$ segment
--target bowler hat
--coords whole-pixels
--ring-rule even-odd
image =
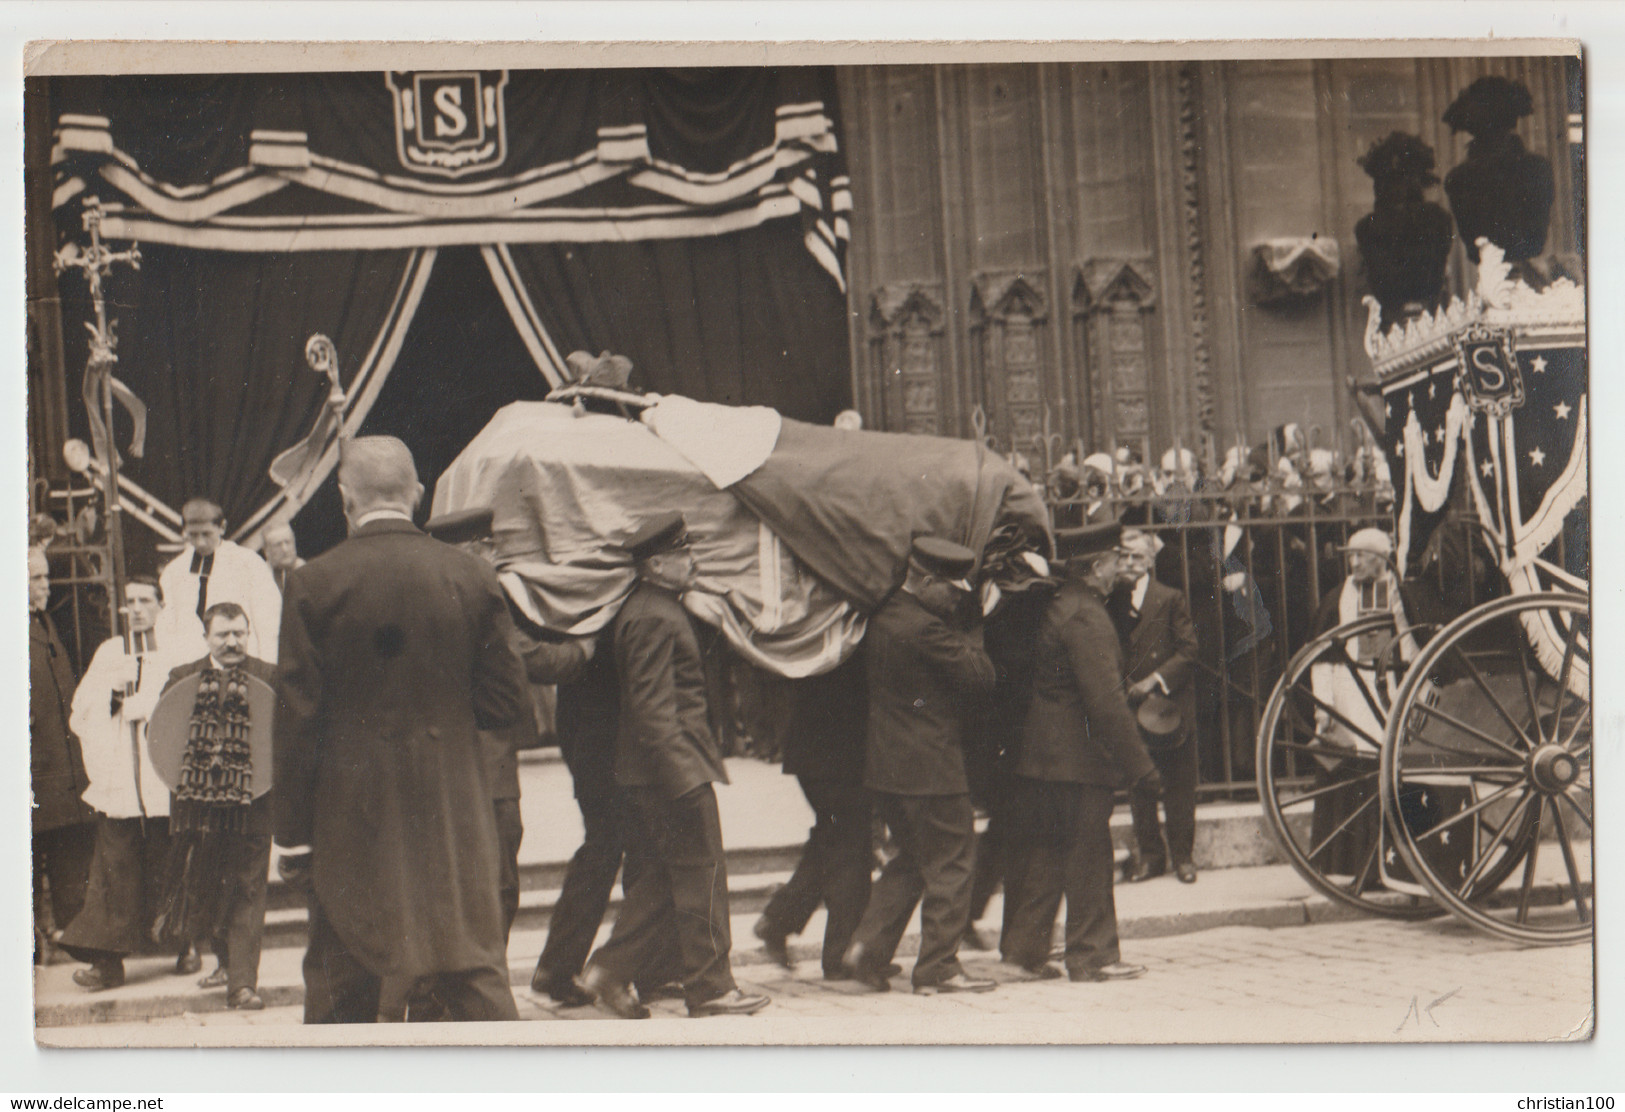
[[[493,530],[493,510],[488,507],[478,507],[434,516],[426,523],[425,530],[430,536],[449,544],[458,544],[491,537]]]
[[[675,511],[670,511],[655,516],[644,523],[629,539],[624,546],[635,561],[641,561],[658,554],[686,546],[688,542],[686,522],[682,514]]]
[[[910,558],[911,563],[926,573],[947,581],[964,590],[972,590],[968,577],[975,567],[976,555],[971,549],[939,537],[925,536],[915,538],[911,545]]]
[[[1176,740],[1183,723],[1181,711],[1176,703],[1159,692],[1152,691],[1141,703],[1136,711],[1136,717],[1141,730],[1152,744],[1159,742],[1168,743]]]
[[[1056,549],[1059,559],[1071,559],[1116,550],[1121,544],[1122,526],[1117,522],[1108,522],[1100,524],[1056,531]]]

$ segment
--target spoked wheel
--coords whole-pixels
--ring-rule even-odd
[[[1379,787],[1379,753],[1393,696],[1407,665],[1394,647],[1396,624],[1391,614],[1377,614],[1338,627],[1315,639],[1293,656],[1266,705],[1257,740],[1256,765],[1261,802],[1276,840],[1290,863],[1318,892],[1373,915],[1410,919],[1439,914],[1440,909],[1429,900],[1382,889],[1383,856],[1392,840],[1384,837]]]
[[[1509,596],[1478,607],[1445,627],[1419,655],[1398,690],[1381,755],[1382,804],[1406,864],[1440,904],[1480,929],[1524,943],[1559,944],[1587,940],[1593,933],[1591,841],[1593,821],[1589,603],[1583,595],[1546,593]],[[1516,871],[1516,886],[1496,891]]]

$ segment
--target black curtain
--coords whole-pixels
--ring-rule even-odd
[[[107,283],[108,314],[117,319],[118,361],[115,372],[148,407],[145,458],[133,459],[128,452],[130,427],[125,413],[115,413],[118,442],[126,475],[177,510],[189,496],[206,496],[223,506],[230,524],[242,521],[279,491],[266,470],[272,458],[307,434],[328,393],[327,379],[308,369],[304,344],[313,332],[326,333],[336,344],[346,385],[365,358],[395,298],[409,253],[405,251],[298,253],[256,256],[144,245],[140,271],[119,267]],[[80,322],[94,319],[84,280],[71,272],[61,277],[71,433],[88,440],[89,432],[80,390],[87,354],[87,333]],[[155,570],[157,537],[144,527],[127,528],[130,571]]]
[[[641,388],[734,405],[768,405],[793,418],[823,424],[852,404],[844,294],[804,247],[800,222],[780,219],[744,231],[707,238],[600,244],[516,245],[510,248],[521,279],[560,352],[613,350],[634,361],[633,384]]]
[[[418,520],[425,518],[437,478],[498,409],[515,400],[541,400],[551,388],[523,344],[496,291],[477,247],[441,249],[395,366],[362,425],[361,435],[398,435],[411,449],[426,492]],[[310,557],[343,539],[347,535],[335,475],[330,475],[294,521],[301,554]]]

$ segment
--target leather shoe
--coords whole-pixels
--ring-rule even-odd
[[[921,995],[931,995],[941,993],[973,992],[977,993],[993,991],[998,983],[990,979],[975,979],[961,972],[941,981],[913,985],[913,993]]]
[[[764,1008],[772,1001],[764,994],[746,994],[737,988],[722,996],[697,1004],[690,1004],[688,1008],[688,1016],[695,1018],[729,1015],[752,1015]]]
[[[178,975],[189,975],[200,971],[202,967],[202,960],[199,954],[193,949],[189,949],[177,957],[173,971]]]
[[[1061,979],[1065,974],[1059,966],[1046,961],[1038,964],[1026,965],[1010,962],[1004,964],[1020,971],[1020,975],[1016,979],[1020,981],[1040,981]]]
[[[1145,966],[1118,961],[1103,966],[1075,969],[1070,972],[1070,979],[1075,982],[1090,981],[1097,982],[1132,979],[1141,976],[1147,971]]]
[[[92,991],[101,991],[119,987],[125,983],[125,971],[121,962],[116,965],[97,965],[74,971],[72,978],[75,983]]]
[[[845,956],[845,964],[851,973],[851,977],[877,992],[886,992],[890,990],[890,978],[901,973],[901,967],[892,962],[882,968],[870,961],[862,943],[852,943]]]
[[[199,987],[209,989],[226,986],[229,980],[228,971],[222,966],[218,965],[211,972],[198,981]]]
[[[789,954],[787,944],[787,936],[774,930],[765,916],[758,919],[753,928],[753,933],[762,943],[762,950],[774,963],[787,970],[793,971],[794,964]]]
[[[593,996],[598,1006],[622,1019],[648,1019],[651,1013],[638,999],[634,990],[628,984],[615,982],[602,968],[589,966],[583,973],[579,981],[582,988]]]
[[[1126,870],[1125,880],[1131,883],[1141,882],[1164,875],[1166,871],[1166,864],[1162,862],[1137,861],[1132,863],[1130,868]]]
[[[251,1011],[263,1010],[265,1006],[264,1001],[253,988],[242,987],[230,993],[227,1003],[229,1008],[236,1010]]]
[[[1197,879],[1197,872],[1192,863],[1184,862],[1175,866],[1175,874],[1180,883],[1193,884]]]
[[[534,993],[544,994],[563,1007],[582,1007],[594,1003],[595,997],[570,978],[556,977],[543,970],[539,970],[533,977],[531,988]]]
[[[827,981],[849,981],[858,979],[856,972],[851,965],[843,965],[836,968],[827,968],[823,970],[823,979]],[[879,971],[881,979],[889,985],[889,980],[903,973],[902,966],[894,962],[889,964]]]

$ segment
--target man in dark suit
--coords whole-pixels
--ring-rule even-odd
[[[997,675],[984,649],[980,624],[964,629],[955,619],[972,587],[967,579],[975,565],[975,552],[941,538],[925,537],[913,541],[906,580],[870,620],[863,645],[869,693],[865,782],[899,849],[875,885],[847,957],[857,979],[881,992],[890,989],[887,968],[917,904],[921,912],[921,942],[911,981],[917,993],[990,991],[996,982],[968,977],[956,954],[969,920],[974,853],[974,814],[965,767],[964,736],[970,710],[993,691]]]
[[[1144,967],[1121,962],[1112,888],[1113,856],[1109,826],[1113,788],[1128,783],[1156,791],[1156,769],[1146,752],[1124,695],[1122,650],[1104,602],[1118,576],[1120,525],[1112,523],[1058,533],[1058,553],[1067,560],[1066,578],[1051,603],[1039,630],[1033,694],[1016,771],[1016,807],[1022,818],[1026,866],[1017,886],[1018,904],[1000,945],[1006,960],[1040,977],[1060,975],[1048,962],[1055,918],[1063,894],[1067,905],[1065,964],[1072,981],[1124,979],[1144,974]]]
[[[28,554],[30,623],[30,727],[34,901],[37,962],[49,961],[56,932],[69,924],[83,905],[95,837],[95,812],[80,798],[89,784],[79,740],[68,727],[76,681],[68,656],[46,609],[50,591],[48,560],[43,549],[34,548]]]
[[[621,685],[621,704],[616,742],[615,775],[630,805],[629,855],[640,855],[610,939],[590,957],[580,981],[603,1008],[622,1018],[645,1018],[650,1014],[629,986],[635,981],[665,983],[668,970],[681,980],[690,1017],[754,1013],[770,1003],[768,996],[740,992],[730,969],[731,942],[726,864],[713,782],[729,782],[708,718],[700,644],[679,599],[696,575],[683,516],[674,512],[657,516],[638,530],[625,546],[638,567],[639,582],[618,612],[613,627],[614,654]]]
[[[556,724],[561,755],[569,771],[584,830],[582,842],[567,865],[561,890],[550,917],[547,939],[532,977],[531,988],[565,1006],[575,1007],[593,1003],[594,997],[577,983],[607,909],[616,876],[624,870],[623,890],[632,887],[641,860],[627,853],[628,806],[614,774],[620,693],[612,652],[607,649],[592,656],[573,681],[559,685]]]
[[[375,1021],[384,978],[413,983],[413,996],[434,996],[453,1020],[516,1019],[502,936],[498,839],[478,731],[506,729],[529,710],[521,663],[511,648],[512,623],[502,589],[488,564],[420,533],[410,518],[423,492],[408,448],[393,437],[363,437],[346,443],[338,475],[351,538],[289,575],[281,629],[275,722],[276,837],[284,879],[311,887],[309,943],[304,963],[306,1023]]]
[[[1156,580],[1152,574],[1160,544],[1153,534],[1125,529],[1122,539],[1123,554],[1120,578],[1107,604],[1125,647],[1126,693],[1131,706],[1143,706],[1149,698],[1168,715],[1139,715],[1154,720],[1155,732],[1141,731],[1164,788],[1163,808],[1166,815],[1166,852],[1154,793],[1138,789],[1130,797],[1137,851],[1124,871],[1128,880],[1138,882],[1163,874],[1170,865],[1181,883],[1194,883],[1197,875],[1192,859],[1195,831],[1195,804],[1198,769],[1193,727],[1196,720],[1194,677],[1199,647],[1185,596]]]
[[[795,776],[814,814],[815,822],[790,880],[771,897],[754,929],[769,956],[786,969],[791,967],[787,937],[801,932],[821,902],[828,908],[822,951],[823,976],[827,980],[849,979],[852,975],[843,958],[868,902],[873,867],[871,801],[863,782],[867,703],[862,659],[856,654],[826,674],[790,681],[792,711],[784,733],[783,772]]]
[[[194,746],[205,739],[203,709],[205,687],[199,687],[199,707],[193,713],[181,788],[170,795],[171,835],[182,854],[192,838],[213,838],[215,853],[198,853],[197,858],[214,862],[207,871],[171,879],[189,889],[184,905],[201,913],[199,929],[184,931],[189,937],[210,937],[217,967],[198,982],[204,988],[226,987],[228,1008],[259,1011],[265,1005],[257,990],[272,835],[272,804],[270,791],[253,796],[252,771],[228,797],[207,780],[188,776]],[[209,655],[171,670],[163,690],[194,674],[223,678],[223,687],[236,669],[269,685],[275,680],[275,667],[246,653],[250,622],[241,606],[224,601],[206,609],[203,620]],[[230,693],[213,700],[230,705]]]

